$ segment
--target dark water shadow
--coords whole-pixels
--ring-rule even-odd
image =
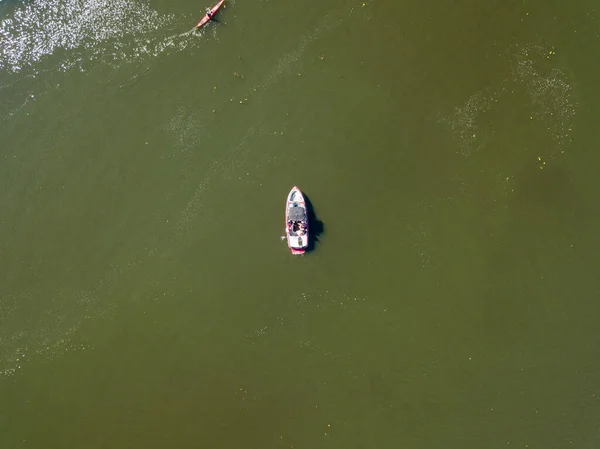
[[[309,228],[309,236],[310,236],[306,252],[310,252],[314,251],[317,245],[325,231],[325,226],[323,222],[317,217],[316,211],[309,197],[303,192],[303,194],[307,207],[307,212]]]
[[[212,22],[216,23],[217,25],[221,25],[226,26],[226,23],[213,17],[209,22],[209,23]]]

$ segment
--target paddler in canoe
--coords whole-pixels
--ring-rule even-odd
[[[197,30],[203,26],[212,21],[217,22],[219,22],[215,17],[216,14],[224,4],[225,0],[220,0],[216,5],[211,8],[206,8],[206,12],[204,16],[196,26]]]

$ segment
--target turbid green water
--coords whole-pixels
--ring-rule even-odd
[[[600,26],[596,2],[394,1],[232,1],[201,34],[191,31],[208,3],[143,1],[3,0],[0,9],[0,448],[297,448],[384,449],[597,448],[600,386],[598,274],[600,213],[596,205],[600,188],[598,143]],[[311,253],[293,258],[282,240],[285,197],[294,184],[306,192],[323,227]]]

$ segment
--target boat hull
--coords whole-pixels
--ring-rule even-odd
[[[287,196],[286,204],[285,223],[285,228],[288,246],[293,254],[297,255],[305,253],[308,247],[310,235],[308,217],[308,211],[305,199],[302,193],[298,187],[294,187]]]

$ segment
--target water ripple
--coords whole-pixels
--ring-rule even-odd
[[[135,36],[146,35],[173,23],[176,17],[171,14],[161,14],[144,3],[128,0],[43,0],[26,4],[15,10],[11,17],[5,18],[0,24],[0,69],[16,72],[31,66],[45,57],[64,51],[68,53],[78,49],[80,54],[68,54],[60,66],[63,70],[90,58],[106,57],[118,59],[124,56],[150,52],[161,45],[146,38],[135,40],[132,49],[131,44]]]

